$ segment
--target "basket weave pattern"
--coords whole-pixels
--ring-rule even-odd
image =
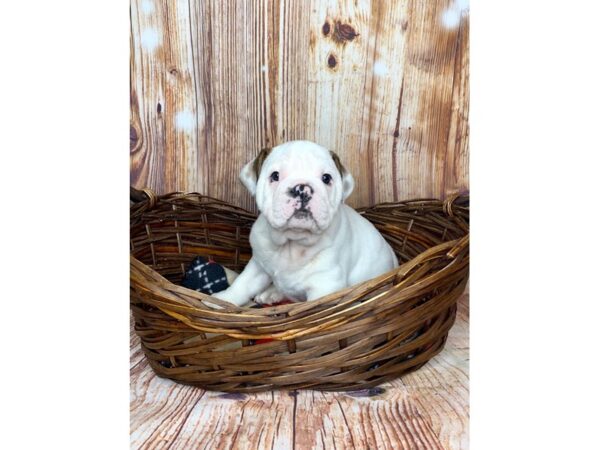
[[[469,217],[468,196],[454,196],[444,201],[422,200],[380,205],[358,211],[376,226],[398,255],[400,267],[378,277],[314,301],[256,309],[236,306],[178,285],[187,266],[195,256],[202,255],[239,272],[252,256],[247,237],[256,216],[244,210],[199,194],[170,194],[159,197],[145,190],[149,198],[131,207],[131,308],[144,352],[157,375],[212,390],[235,392],[249,392],[281,388],[291,389],[348,390],[372,387],[420,367],[442,349],[455,318],[457,299],[467,284],[469,257]]]

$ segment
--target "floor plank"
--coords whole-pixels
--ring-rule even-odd
[[[469,447],[469,292],[460,297],[456,322],[449,335],[445,349],[419,370],[382,386],[382,392],[328,393],[314,391],[284,392],[280,391],[252,394],[222,394],[182,385],[155,376],[141,352],[139,338],[131,332],[131,365],[130,440],[132,449],[345,449],[465,449]]]

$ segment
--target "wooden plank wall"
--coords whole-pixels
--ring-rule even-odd
[[[241,167],[263,147],[295,139],[311,139],[337,152],[358,181],[349,203],[353,206],[365,206],[379,202],[421,197],[442,197],[454,191],[468,189],[469,31],[468,11],[463,11],[455,26],[443,25],[444,12],[453,5],[452,0],[297,0],[131,0],[131,184],[137,187],[150,187],[160,194],[172,191],[198,191],[254,210],[253,201],[236,177]]]

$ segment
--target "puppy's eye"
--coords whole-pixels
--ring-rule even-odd
[[[274,180],[275,182],[279,181],[279,173],[278,171],[274,171],[270,176],[270,179],[273,183]]]
[[[332,176],[329,174],[327,173],[322,176],[322,181],[327,185],[329,185],[332,179]]]

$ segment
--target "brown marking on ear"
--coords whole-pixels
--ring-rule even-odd
[[[339,157],[335,152],[331,151],[330,151],[331,156],[337,168],[341,175],[343,175],[348,172],[341,162]]]
[[[258,156],[254,159],[253,164],[253,170],[255,174],[257,181],[260,174],[261,169],[264,162],[268,156],[272,149],[273,148],[262,148]]]

